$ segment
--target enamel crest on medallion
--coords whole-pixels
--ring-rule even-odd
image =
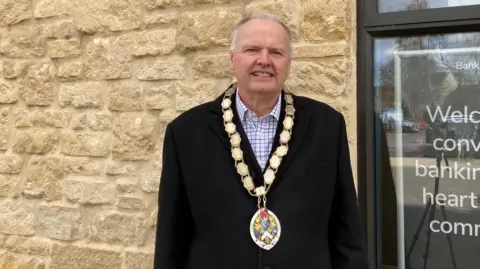
[[[267,250],[272,249],[280,238],[281,230],[280,222],[274,213],[269,210],[265,208],[260,208],[257,212],[251,219],[250,228],[250,233],[254,242],[260,247]]]

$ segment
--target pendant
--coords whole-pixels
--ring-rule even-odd
[[[251,220],[250,225],[250,233],[253,240],[258,246],[266,250],[273,248],[280,238],[281,230],[280,222],[274,213],[269,210],[265,208],[260,208],[254,215]]]

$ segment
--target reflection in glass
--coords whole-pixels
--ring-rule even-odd
[[[376,184],[379,191],[379,211],[382,227],[382,242],[383,264],[402,268],[417,269],[430,268],[434,269],[475,268],[480,264],[480,256],[476,251],[480,245],[480,59],[480,33],[463,33],[450,35],[420,36],[375,40],[375,71],[374,81],[376,120],[376,159],[377,173]]]
[[[392,12],[405,11],[412,10],[429,9],[450,7],[465,6],[476,5],[480,4],[480,0],[378,0],[379,13]]]

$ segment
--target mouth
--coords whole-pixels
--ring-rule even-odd
[[[257,71],[259,72],[254,72],[250,73],[254,76],[261,77],[273,77],[273,74],[269,72],[263,72]]]

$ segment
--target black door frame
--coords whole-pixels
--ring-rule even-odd
[[[374,120],[375,116],[373,94],[374,85],[373,76],[374,57],[373,42],[375,38],[384,37],[395,37],[428,34],[443,34],[473,31],[480,31],[480,5],[419,10],[384,13],[378,13],[378,0],[357,0],[357,117],[357,152],[358,186],[359,204],[365,232],[367,236],[368,250],[370,269],[382,269],[382,263],[381,244],[381,238],[377,235],[382,233],[377,217],[378,213],[376,209],[379,202],[376,198],[379,191],[376,188],[375,179],[378,173],[375,169],[375,158],[374,154],[375,140]]]

